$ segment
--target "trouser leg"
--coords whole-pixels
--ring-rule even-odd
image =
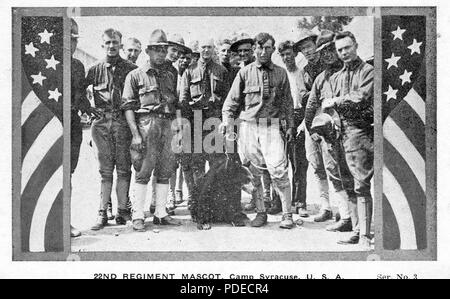
[[[134,220],[144,220],[145,215],[144,217],[145,198],[147,191],[147,184],[134,183],[134,189],[132,199],[132,205],[133,209],[132,218]]]

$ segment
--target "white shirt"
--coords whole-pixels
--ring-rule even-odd
[[[291,93],[293,99],[294,109],[297,109],[302,108],[302,100],[303,96],[307,91],[305,86],[303,72],[300,68],[296,67],[296,70],[292,72],[286,69],[287,71],[289,81],[290,85]]]

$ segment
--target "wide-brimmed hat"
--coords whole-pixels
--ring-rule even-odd
[[[316,52],[319,52],[324,49],[333,44],[334,44],[334,39],[335,35],[336,34],[331,31],[327,30],[322,30],[320,34],[317,39],[316,44]]]
[[[185,46],[185,42],[182,36],[178,34],[172,34],[168,39],[168,44],[171,46],[175,46],[181,50],[182,52],[187,54],[192,53],[192,51],[189,47]]]
[[[314,117],[311,127],[310,134],[316,133],[324,138],[327,142],[331,143],[335,141],[340,138],[341,134],[341,130],[342,126],[340,117],[336,110],[332,108],[326,108],[321,113]]]
[[[297,42],[294,43],[294,50],[298,51],[299,53],[301,44],[309,40],[313,41],[312,42],[316,43],[316,42],[318,35],[315,33],[309,30],[302,30],[298,38]]]
[[[254,45],[254,39],[249,36],[249,35],[245,33],[241,33],[236,37],[236,41],[235,41],[231,44],[230,49],[233,52],[237,52],[237,48],[241,45],[244,44],[249,43],[252,45]]]
[[[153,31],[148,41],[147,45],[148,47],[155,46],[167,46],[169,45],[166,34],[165,34],[163,30],[159,29],[157,29]]]

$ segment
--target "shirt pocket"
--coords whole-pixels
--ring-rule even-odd
[[[213,85],[214,89],[213,92],[217,95],[222,95],[225,91],[225,83],[224,79],[214,74],[211,74],[211,77],[213,81]]]
[[[259,105],[261,102],[261,87],[259,86],[248,86],[244,89],[243,93],[245,94],[245,104],[246,108],[250,108],[254,106]]]
[[[160,96],[159,88],[156,86],[145,86],[145,85],[139,88],[139,97],[141,104],[142,107],[156,105],[160,104],[161,101]]]
[[[196,98],[202,95],[202,88],[201,86],[202,80],[200,76],[199,77],[195,77],[191,78],[190,83],[190,90],[191,98]]]

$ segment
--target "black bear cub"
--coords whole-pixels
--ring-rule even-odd
[[[199,179],[194,187],[192,199],[189,205],[192,220],[197,223],[197,228],[201,230],[206,229],[210,229],[210,224],[222,222],[234,224],[237,218],[247,217],[241,211],[241,189],[252,195],[255,190],[252,173],[242,165],[237,155],[229,156],[224,155],[223,159],[221,159],[211,167],[205,175]]]

